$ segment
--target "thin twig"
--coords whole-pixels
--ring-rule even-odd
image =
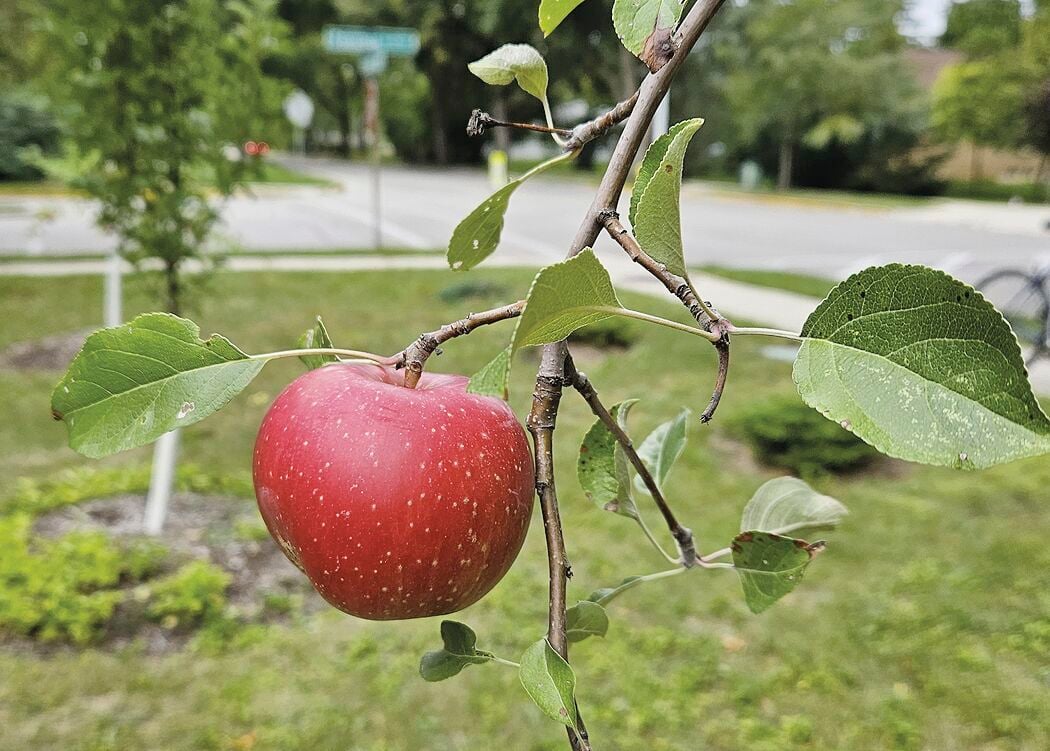
[[[462,319],[444,325],[435,331],[423,333],[401,353],[393,358],[397,369],[405,368],[405,385],[414,389],[420,378],[427,359],[438,350],[441,344],[451,339],[469,334],[476,328],[520,316],[525,306],[525,301],[521,300],[511,304],[478,313],[472,313]]]
[[[591,120],[576,126],[570,133],[571,137],[564,145],[565,150],[572,150],[580,148],[589,142],[604,135],[607,131],[630,116],[638,100],[639,93],[637,90],[631,97],[619,103],[610,110]]]
[[[716,310],[698,296],[691,282],[669,272],[666,267],[644,252],[635,239],[622,224],[616,211],[609,208],[601,213],[601,220],[608,233],[624,250],[632,260],[644,268],[682,302],[703,329],[720,335],[713,342],[718,354],[718,369],[711,399],[700,417],[702,423],[709,423],[713,418],[725,389],[730,363],[730,344],[729,333],[734,330],[729,322]]]
[[[471,136],[481,136],[488,127],[505,127],[559,135],[569,137],[573,136],[574,130],[553,127],[545,125],[498,120],[480,109],[474,109],[471,114],[467,127],[467,133]]]
[[[614,209],[608,208],[600,212],[600,220],[610,237],[618,243],[633,261],[641,266],[660,282],[689,309],[695,320],[707,330],[711,332],[711,324],[723,318],[694,292],[691,282],[668,271],[664,265],[653,258],[642,250],[637,241],[624,226],[620,220],[619,215]]]
[[[719,405],[726,386],[730,363],[730,345],[728,335],[714,345],[718,354],[718,366],[715,383],[709,403],[699,418],[702,423],[708,423],[712,420]]]
[[[567,380],[580,394],[588,404],[594,414],[613,435],[643,482],[665,521],[678,546],[681,564],[686,567],[692,567],[696,561],[696,549],[691,530],[680,524],[666,500],[654,477],[637,452],[631,439],[603,404],[586,375],[576,369],[570,355],[565,366]]]

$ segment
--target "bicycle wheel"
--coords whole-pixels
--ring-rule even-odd
[[[1019,271],[1001,271],[993,274],[979,282],[977,286],[985,297],[1002,312],[1014,331],[1028,359],[1029,363],[1046,352],[1048,347],[1048,324],[1050,320],[1050,298],[1040,279]]]

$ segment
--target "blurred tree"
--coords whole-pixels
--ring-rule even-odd
[[[56,153],[60,144],[60,131],[57,121],[42,98],[26,92],[0,92],[0,180],[34,180],[42,177],[42,172],[32,159],[27,157],[29,153],[46,155]]]
[[[164,264],[166,309],[178,314],[182,306],[181,270],[186,260],[198,256],[218,216],[208,194],[229,195],[245,164],[229,157],[233,142],[263,117],[274,92],[263,76],[257,54],[268,47],[270,3],[211,0],[109,0],[102,6],[77,0],[48,0],[41,14],[56,64],[51,88],[57,98],[71,107],[67,125],[77,155],[78,185],[102,203],[98,221],[118,234],[121,252],[130,259],[157,258]],[[251,47],[241,43],[247,38],[257,39]]]
[[[464,73],[467,63],[510,41],[531,43],[544,53],[551,69],[553,100],[581,99],[590,105],[610,104],[630,93],[641,76],[640,63],[622,48],[609,20],[612,0],[594,0],[581,6],[564,23],[558,34],[545,41],[536,27],[537,0],[305,0],[301,2],[285,0],[279,4],[279,14],[293,26],[295,37],[293,48],[282,58],[280,72],[310,94],[340,132],[341,152],[348,155],[362,92],[355,57],[326,54],[320,45],[320,32],[327,23],[409,26],[420,31],[422,47],[412,65],[394,63],[383,78],[383,123],[388,136],[403,159],[445,162],[477,160],[482,143],[465,135],[465,124],[472,108],[487,108],[499,117],[535,119],[535,101],[514,87],[493,88]],[[512,133],[497,130],[500,147],[506,148]],[[587,52],[586,65],[579,62],[581,48]]]
[[[1027,82],[1023,110],[1023,127],[1022,142],[1037,151],[1041,156],[1035,182],[1040,182],[1047,177],[1047,164],[1050,159],[1050,3],[1044,2],[1031,18],[1025,21],[1023,28],[1022,59]]]
[[[978,180],[981,176],[980,146],[1012,147],[1018,145],[1023,134],[1020,113],[1025,91],[1024,71],[1015,59],[999,57],[967,62],[945,68],[935,84],[933,98],[932,123],[936,133],[947,142],[967,141],[972,145],[971,180]]]
[[[1040,183],[1045,179],[1048,160],[1050,156],[1050,78],[1046,78],[1036,87],[1028,93],[1023,107],[1024,123],[1023,143],[1035,149],[1040,155],[1040,162],[1036,172],[1035,182]]]
[[[967,0],[952,4],[948,14],[946,29],[940,40],[942,46],[960,50],[972,58],[989,56],[1017,46],[1021,38],[1022,16],[1020,0]]]
[[[892,126],[918,106],[917,87],[900,54],[904,42],[893,21],[902,8],[898,0],[802,0],[784,5],[776,0],[756,0],[739,10],[743,16],[739,34],[719,46],[731,70],[725,80],[725,91],[744,138],[752,141],[771,140],[777,144],[778,187],[785,188],[792,184],[796,154],[801,146],[817,149],[857,143]]]
[[[0,180],[23,180],[40,179],[42,172],[28,155],[54,153],[59,146],[60,132],[57,120],[46,98],[32,88],[31,80],[40,61],[41,43],[33,28],[33,17],[29,0],[4,0],[0,5]]]

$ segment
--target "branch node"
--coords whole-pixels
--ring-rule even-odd
[[[688,528],[679,525],[672,531],[672,535],[676,541],[681,558],[681,564],[686,568],[691,568],[696,565],[697,559],[697,553],[693,536],[692,531]]]

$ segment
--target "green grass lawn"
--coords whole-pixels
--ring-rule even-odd
[[[838,283],[831,279],[798,273],[749,269],[741,269],[713,266],[702,266],[697,269],[702,272],[749,284],[785,290],[799,294],[823,299]]]
[[[771,184],[761,186],[754,190],[748,190],[742,187],[735,178],[721,180],[707,178],[695,181],[709,189],[729,195],[751,197],[760,200],[795,202],[803,204],[876,209],[888,209],[910,207],[925,205],[938,199],[934,197],[887,193],[869,193],[856,191],[834,190],[810,188],[793,188],[786,190],[778,190]]]
[[[610,634],[573,647],[578,696],[597,750],[811,750],[1036,751],[1050,747],[1050,493],[1050,461],[1035,459],[976,474],[886,462],[862,476],[817,480],[818,488],[846,502],[852,513],[796,592],[759,617],[748,613],[732,571],[700,571],[632,590],[610,606]],[[397,623],[366,623],[331,611],[269,629],[254,643],[217,652],[187,650],[156,658],[133,646],[117,652],[59,647],[43,656],[0,645],[0,751],[117,749],[335,751],[564,749],[564,733],[527,700],[513,671],[496,665],[473,666],[445,684],[426,684],[416,674],[419,655],[439,644],[437,619]],[[196,291],[192,314],[206,332],[220,330],[249,352],[286,348],[321,313],[337,346],[393,353],[438,323],[526,293],[530,273],[497,269],[467,276],[444,272],[329,274],[220,274]],[[748,339],[734,345],[734,368],[719,419],[703,428],[693,419],[687,452],[668,480],[669,496],[706,551],[728,544],[750,493],[774,473],[755,466],[747,450],[727,438],[721,424],[763,394],[791,392],[790,367],[761,357],[763,343]],[[672,331],[645,329],[645,340],[611,356],[584,350],[578,360],[609,404],[637,395],[631,429],[639,437],[686,405],[699,412],[707,400],[715,364],[709,346]],[[593,588],[666,567],[628,521],[596,509],[580,492],[573,473],[577,446],[592,419],[580,400],[567,393],[556,436],[559,491],[573,572],[569,599],[583,599]],[[68,467],[140,466],[150,458],[145,448],[93,464],[64,448],[64,429],[49,418],[48,393],[59,374],[0,371],[0,498],[18,477],[47,478]],[[480,647],[514,658],[545,629],[546,561],[538,513],[520,558],[505,580],[484,600],[455,617],[477,630]],[[0,279],[0,345],[93,325],[102,306],[99,278]],[[302,368],[295,362],[272,363],[232,406],[184,432],[182,459],[235,475],[248,470],[255,431],[267,405]],[[508,324],[447,344],[433,369],[471,373],[508,341]],[[536,363],[534,352],[515,361],[511,406],[524,415]],[[437,293],[470,278],[491,284],[481,297],[451,302]],[[129,285],[129,312],[151,308],[154,278]],[[625,293],[625,304],[656,313],[680,317],[679,308]]]

